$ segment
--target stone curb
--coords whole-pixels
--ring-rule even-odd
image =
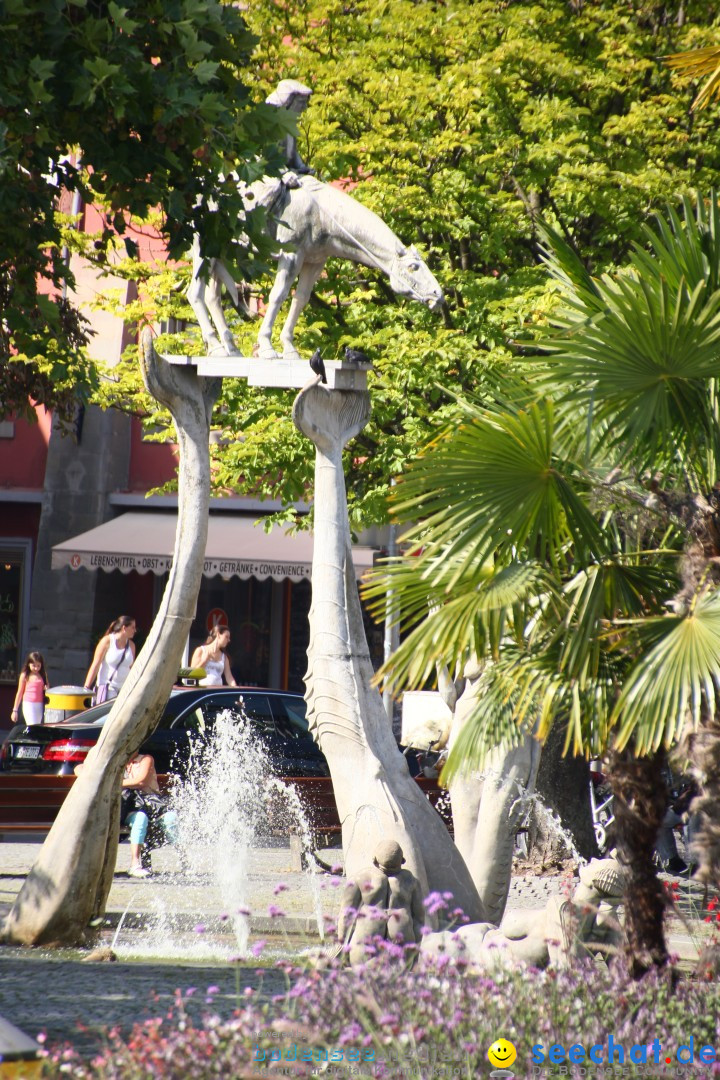
[[[287,916],[274,918],[266,916],[250,917],[249,926],[251,934],[279,936],[283,935],[311,937],[320,940],[318,932],[317,921],[313,915],[291,917]],[[131,930],[141,930],[152,928],[159,918],[151,912],[133,912],[107,911],[104,916],[102,924],[98,929],[111,930],[117,929],[121,921],[124,928]],[[184,932],[193,932],[200,923],[197,916],[177,912],[173,917],[173,923],[178,930]],[[221,920],[216,917],[210,917],[201,921],[207,933],[218,934],[227,933],[230,920]]]

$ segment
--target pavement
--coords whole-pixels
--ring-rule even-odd
[[[121,843],[101,939],[118,957],[117,963],[89,963],[81,959],[88,951],[0,948],[0,1015],[34,1037],[44,1032],[50,1045],[67,1040],[88,1056],[103,1044],[102,1029],[112,1024],[127,1032],[135,1021],[164,1014],[180,992],[186,1011],[196,1019],[205,1011],[229,1017],[241,1001],[244,988],[250,986],[262,998],[284,991],[286,977],[272,966],[277,958],[297,955],[319,944],[319,925],[331,931],[339,900],[340,876],[301,870],[288,844],[280,843],[251,852],[244,867],[222,865],[183,872],[177,852],[169,847],[153,852],[154,875],[145,881],[128,877],[129,846]],[[680,919],[674,915],[669,924],[669,948],[688,964],[697,954],[698,941],[710,930],[703,921],[704,896],[701,888],[690,881],[678,883]],[[0,843],[0,918],[9,910],[38,852],[40,841]],[[548,897],[569,888],[567,876],[534,876],[526,873],[513,879],[507,909],[543,907]],[[329,866],[342,864],[341,850],[331,849],[318,853]],[[240,961],[248,946],[259,955]]]

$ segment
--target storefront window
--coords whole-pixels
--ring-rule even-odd
[[[269,686],[271,609],[272,597],[272,580],[260,581],[253,578],[246,580],[232,578],[229,582],[217,577],[210,578],[204,577],[202,582],[197,607],[197,617],[192,627],[190,637],[190,654],[199,645],[205,642],[209,628],[217,622],[227,623],[231,631],[232,639],[228,652],[234,677],[240,685]]]
[[[11,546],[0,544],[0,683],[12,683],[16,682],[22,661],[23,635],[27,603],[26,588],[26,565],[29,553],[26,546],[19,546],[16,542]]]

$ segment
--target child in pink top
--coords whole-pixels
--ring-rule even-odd
[[[11,716],[13,723],[19,722],[19,708],[22,704],[22,716],[25,724],[29,726],[42,723],[44,712],[45,692],[49,684],[43,656],[40,652],[32,651],[28,655],[21,672],[16,696]]]

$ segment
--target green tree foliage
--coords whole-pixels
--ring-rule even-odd
[[[688,101],[658,57],[713,36],[714,4],[696,3],[681,21],[679,4],[550,0],[544,3],[450,2],[446,3],[370,0],[279,4],[258,0],[246,14],[259,39],[255,72],[263,94],[282,76],[297,77],[315,89],[301,124],[300,150],[322,178],[358,181],[352,194],[380,214],[406,243],[416,242],[446,291],[448,307],[444,321],[412,303],[393,298],[381,274],[332,263],[298,329],[300,351],[309,355],[318,345],[326,357],[340,358],[345,344],[360,345],[374,357],[373,420],[349,452],[350,504],[354,523],[383,520],[390,477],[399,475],[417,447],[454,414],[454,393],[494,394],[506,378],[517,340],[544,320],[555,299],[538,262],[538,222],[542,216],[561,233],[587,266],[601,270],[623,261],[649,213],[671,193],[710,183],[720,165],[720,140],[708,114],[688,117]],[[254,393],[235,388],[224,422],[239,441],[220,451],[217,478],[222,485],[293,499],[311,480],[305,449],[289,421],[288,398],[279,394],[268,415]],[[251,348],[252,330],[245,330],[245,345]]]
[[[112,235],[124,235],[129,218],[160,207],[160,228],[173,255],[181,255],[190,245],[194,230],[201,229],[206,253],[233,258],[226,244],[243,209],[235,183],[229,178],[220,185],[218,176],[236,168],[242,179],[253,180],[267,168],[261,148],[277,139],[289,121],[278,109],[255,104],[241,76],[255,42],[236,6],[212,0],[124,0],[3,0],[0,19],[0,45],[3,57],[0,85],[0,410],[26,409],[28,393],[37,401],[63,409],[96,380],[80,349],[87,331],[71,301],[72,280],[63,251],[68,221],[57,213],[60,192],[80,192],[83,202],[100,204],[107,223],[98,247]],[[239,252],[242,274],[253,273],[254,247]],[[278,163],[276,151],[270,150],[270,171]],[[130,255],[134,254],[133,241],[125,241]],[[205,197],[213,192],[213,208]]]
[[[720,139],[708,113],[689,115],[690,98],[660,57],[714,39],[715,5],[698,2],[688,12],[678,3],[547,0],[544,4],[457,0],[447,3],[365,0],[350,4],[310,0],[284,5],[258,0],[244,13],[259,42],[247,75],[258,101],[283,77],[296,77],[315,89],[309,107],[300,120],[300,151],[323,180],[348,179],[354,196],[380,214],[406,243],[417,243],[447,293],[444,319],[413,303],[393,297],[382,274],[331,262],[296,334],[301,352],[309,356],[318,346],[326,358],[341,358],[344,345],[360,345],[373,357],[373,420],[348,452],[349,499],[353,526],[385,519],[388,488],[422,444],[455,415],[455,393],[490,398],[507,393],[520,340],[527,342],[555,304],[555,292],[538,260],[538,222],[548,220],[589,269],[600,272],[623,262],[649,214],[672,193],[712,184],[720,163]],[[289,420],[291,394],[252,390],[229,379],[216,419],[230,441],[216,450],[217,487],[292,501],[308,492],[312,477],[306,447]],[[179,287],[163,291],[148,284],[153,315],[191,318]],[[256,326],[238,321],[235,334],[245,353],[251,352]],[[150,406],[124,390],[122,368],[114,373],[125,404],[142,411]],[[185,332],[176,345],[166,339],[160,346],[184,352],[200,349]],[[267,292],[270,276],[257,282],[257,292]],[[132,353],[124,370],[132,377]]]

